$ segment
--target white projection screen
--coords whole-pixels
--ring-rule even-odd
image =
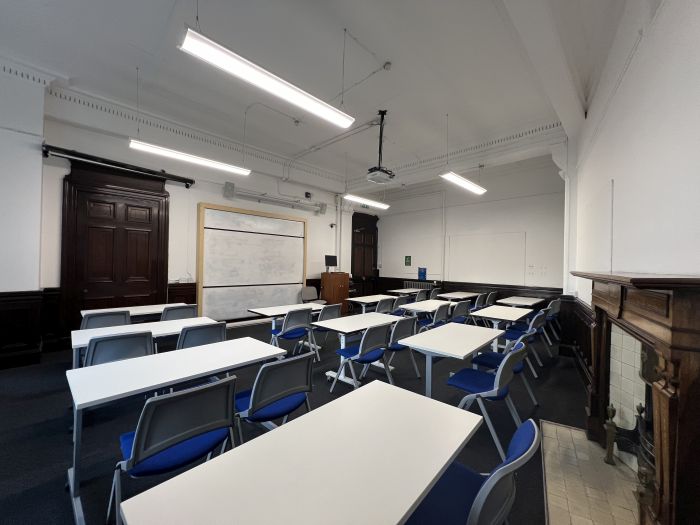
[[[304,219],[208,204],[200,202],[198,212],[198,227],[197,278],[199,314],[218,320],[233,320],[252,316],[248,308],[298,303],[301,288],[305,282],[306,254],[306,223]]]

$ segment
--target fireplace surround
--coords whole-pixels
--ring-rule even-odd
[[[604,425],[610,398],[611,326],[616,325],[639,340],[647,353],[639,367],[647,379],[652,414],[647,415],[652,433],[646,436],[645,446],[653,452],[653,470],[648,468],[648,458],[640,462],[638,498],[640,522],[644,524],[677,524],[694,522],[700,515],[700,276],[688,276],[618,273],[571,272],[575,276],[591,280],[594,317],[590,362],[587,367],[591,377],[587,410],[587,434],[590,439],[605,445]]]

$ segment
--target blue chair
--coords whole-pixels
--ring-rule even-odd
[[[510,325],[506,330],[504,337],[507,341],[513,341],[525,336],[527,342],[534,342],[535,336],[539,336],[540,340],[543,344],[550,357],[553,357],[547,341],[545,337],[544,327],[546,322],[547,313],[547,309],[543,309],[532,318],[529,323],[520,322]],[[540,367],[544,366],[537,352],[533,350],[533,353]]]
[[[364,333],[359,345],[354,345],[339,349],[335,352],[341,357],[340,365],[330,389],[332,393],[339,376],[343,371],[346,365],[349,367],[353,381],[353,388],[357,388],[359,385],[352,363],[356,362],[364,365],[364,373],[368,368],[370,364],[382,360],[389,383],[393,385],[393,380],[385,353],[388,344],[389,334],[391,328],[390,324],[369,327]]]
[[[386,298],[380,300],[377,304],[374,311],[378,313],[382,313],[389,314],[392,312],[393,305],[396,299],[390,298]]]
[[[416,295],[415,300],[415,302],[419,302],[421,301],[428,300],[429,296],[429,290],[425,289],[421,289]]]
[[[418,322],[419,328],[418,333],[443,325],[448,322],[449,312],[449,304],[441,304],[435,311],[432,318],[423,319],[419,319]]]
[[[401,352],[407,350],[413,365],[417,378],[421,377],[413,354],[413,350],[406,346],[399,343],[398,341],[411,336],[415,334],[416,328],[416,318],[412,317],[406,317],[401,319],[394,324],[390,334],[389,343],[387,350],[392,353],[387,363],[391,364],[397,352]]]
[[[439,294],[442,293],[442,289],[440,288],[433,288],[430,290],[429,299],[436,299]]]
[[[497,352],[485,352],[475,356],[472,360],[472,366],[476,369],[480,367],[492,370],[496,370],[509,352],[519,350],[525,348],[525,344],[522,340],[525,336],[514,342],[509,340],[507,343],[503,353]],[[513,367],[513,373],[521,378],[526,389],[534,405],[540,406],[524,373],[524,365],[521,361]],[[527,361],[534,375],[534,368],[526,355],[524,361]]]
[[[176,349],[181,349],[188,348],[221,342],[226,340],[226,323],[223,322],[185,327],[181,331],[176,344]]]
[[[341,304],[330,305],[324,306],[321,310],[317,319],[317,321],[324,321],[334,319],[341,317]],[[324,336],[323,344],[325,345],[328,335],[328,333],[331,331],[326,328],[321,327],[313,325],[311,326],[314,336],[314,342],[315,340],[315,333],[322,333]]]
[[[82,317],[80,328],[81,330],[85,329],[118,326],[131,324],[130,314],[128,310],[119,311],[87,313]]]
[[[165,307],[162,312],[161,317],[161,321],[166,321],[184,319],[193,318],[197,317],[197,304],[192,305],[182,305]]]
[[[520,419],[509,395],[509,385],[514,375],[513,368],[525,358],[526,354],[525,347],[508,353],[499,365],[495,374],[469,368],[463,369],[453,375],[448,381],[448,385],[459,389],[467,393],[458,404],[459,408],[469,409],[475,400],[478,404],[485,421],[492,436],[495,445],[502,459],[505,459],[505,454],[484,404],[484,400],[491,401],[505,401],[517,428],[521,423]]]
[[[117,525],[122,523],[119,509],[121,502],[121,475],[126,474],[134,479],[172,472],[203,458],[208,459],[216,449],[223,451],[228,443],[233,447],[233,428],[235,387],[236,377],[232,376],[216,382],[182,391],[150,398],[146,401],[135,431],[122,434],[119,441],[123,459],[116,464],[108,507],[107,520],[109,520],[113,500],[115,504]]]
[[[480,474],[457,462],[453,462],[421,502],[406,522],[409,525],[425,525],[429,524],[452,525],[474,525],[507,523],[507,519],[515,500],[516,492],[515,472],[531,459],[539,447],[541,438],[536,424],[532,419],[528,419],[517,429],[510,442],[505,460],[488,474]]]
[[[151,332],[147,331],[98,337],[94,337],[89,342],[85,354],[84,367],[92,366],[117,361],[150,355],[154,353],[154,346]]]
[[[559,323],[558,319],[561,306],[561,299],[559,298],[550,302],[548,306],[548,310],[547,321],[546,326],[550,328],[554,336],[558,340],[562,340],[557,330],[558,329],[561,333],[561,326]]]
[[[321,359],[314,341],[313,333],[311,325],[312,315],[312,308],[302,308],[289,311],[283,320],[282,327],[271,330],[271,339],[270,344],[279,347],[279,339],[295,341],[295,345],[291,353],[295,354],[298,348],[303,347],[304,340],[306,340],[310,348],[315,350],[317,359]]]
[[[454,306],[450,320],[450,322],[455,323],[464,324],[468,321],[470,312],[471,302],[469,301],[461,301]]]
[[[411,296],[398,296],[394,301],[392,308],[391,315],[403,317],[405,314],[405,310],[403,310],[402,306],[411,302]]]
[[[476,299],[473,306],[470,308],[469,312],[472,313],[484,308],[487,294],[479,294]],[[480,318],[470,317],[474,324],[481,324],[483,320],[479,319]]]
[[[239,392],[235,397],[236,421],[240,442],[243,443],[241,419],[245,419],[248,423],[265,424],[268,428],[274,426],[271,422],[276,419],[283,418],[282,424],[286,423],[288,416],[304,404],[308,413],[311,409],[307,394],[312,391],[312,362],[314,354],[309,352],[299,356],[267,363],[262,365],[257,375],[252,389]]]

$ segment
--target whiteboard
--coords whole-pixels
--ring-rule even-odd
[[[477,282],[486,283],[520,285],[525,285],[526,232],[507,232],[505,233],[479,233],[448,236],[446,246],[446,275],[448,281]]]
[[[304,220],[291,217],[261,215],[256,212],[200,203],[198,250],[198,282],[200,309],[201,314],[218,320],[231,320],[251,316],[249,308],[299,303],[301,289],[305,280],[305,246],[306,224]]]

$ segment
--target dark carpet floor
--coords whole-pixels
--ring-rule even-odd
[[[65,488],[66,474],[72,455],[70,405],[71,401],[64,372],[70,367],[70,353],[66,351],[44,354],[40,364],[0,371],[0,524],[72,523],[73,519],[69,496]],[[83,471],[82,499],[88,523],[104,523],[113,467],[119,457],[118,435],[134,429],[143,404],[143,396],[139,396],[86,414],[84,421],[82,457]],[[541,406],[534,408],[519,378],[513,382],[512,396],[521,418],[545,419],[576,427],[584,426],[585,389],[572,360],[563,356],[549,360],[541,350],[545,366],[538,380],[530,379]],[[544,524],[545,518],[541,457],[538,453],[517,475],[517,496],[511,516],[511,523]],[[333,351],[338,346],[336,337],[330,336],[322,352],[322,362],[314,365],[314,392],[309,397],[314,408],[350,391],[350,386],[340,383],[332,395],[324,372],[337,369],[338,359]],[[488,471],[500,462],[486,425],[482,425],[458,457],[459,461],[481,472]],[[461,397],[459,392],[445,385],[449,372],[457,370],[461,363],[445,358],[433,367],[433,398],[455,406]],[[403,353],[396,356],[394,378],[397,385],[423,394],[424,382],[415,376],[407,354]],[[498,403],[487,406],[505,447],[515,427],[505,405]],[[269,324],[230,329],[229,337],[251,336],[268,341]],[[142,480],[124,479],[124,500],[167,478]],[[257,370],[257,365],[236,371],[239,389],[251,388]],[[245,440],[252,439],[261,432],[256,427],[244,426]],[[370,370],[368,380],[386,380],[383,375]],[[420,354],[415,354],[422,374],[424,361]],[[387,498],[391,497],[391,487],[387,487]],[[359,508],[358,523],[362,521]]]

